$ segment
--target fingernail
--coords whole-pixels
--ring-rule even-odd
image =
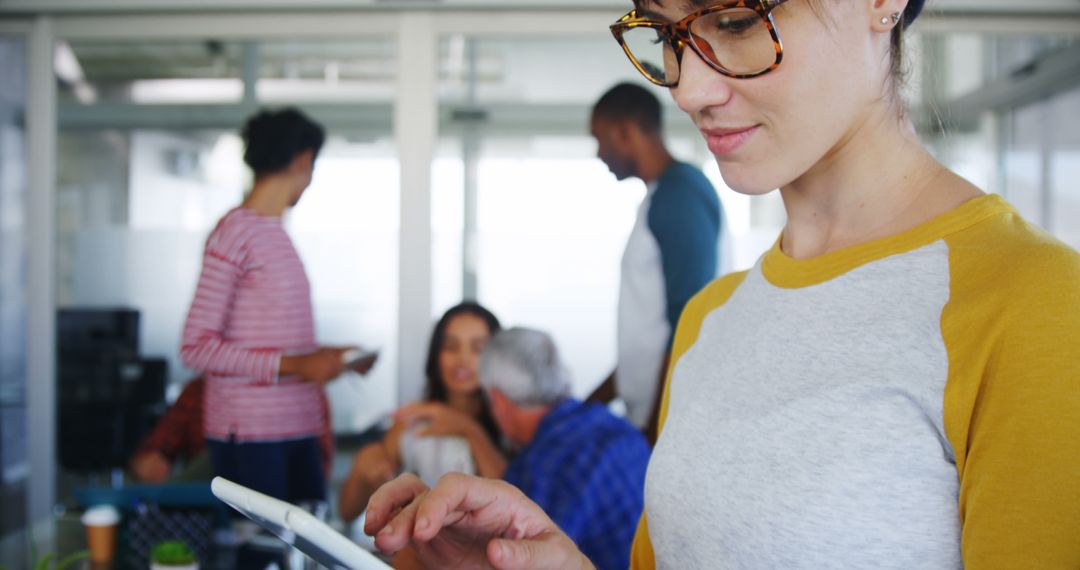
[[[417,521],[415,528],[417,532],[425,530],[429,525],[428,520],[422,518]]]
[[[389,524],[382,529],[382,530],[377,533],[377,536],[389,535],[393,533],[392,527]]]

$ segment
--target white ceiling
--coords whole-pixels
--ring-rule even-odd
[[[0,0],[0,13],[84,13],[107,12],[208,12],[221,11],[336,10],[423,10],[432,9],[455,10],[590,10],[611,8],[616,11],[630,6],[630,0]],[[1080,14],[1080,0],[930,0],[930,8],[943,12],[1023,13],[1054,14]]]

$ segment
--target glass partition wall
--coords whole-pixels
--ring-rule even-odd
[[[573,371],[575,395],[585,397],[613,369],[615,361],[615,324],[621,256],[646,188],[639,179],[617,181],[598,158],[588,122],[593,103],[609,88],[622,81],[644,83],[604,28],[584,35],[538,34],[532,37],[450,34],[440,38],[440,103],[444,120],[440,134],[459,156],[442,159],[458,166],[462,178],[435,179],[433,199],[452,188],[461,201],[453,206],[461,248],[448,249],[436,242],[434,265],[441,270],[459,263],[459,286],[451,278],[437,284],[436,295],[449,284],[482,300],[507,324],[541,328],[553,334]],[[760,215],[762,210],[775,211],[775,197],[749,198],[727,191],[692,122],[675,107],[666,90],[650,86],[663,103],[666,141],[677,158],[703,166],[720,192],[736,247],[729,265],[746,268],[758,256],[757,232],[774,240],[783,216]],[[751,209],[759,214],[752,222]]]
[[[366,378],[348,376],[328,386],[336,431],[350,432],[364,429],[395,406],[398,206],[398,165],[385,110],[390,107],[394,74],[392,37],[360,41],[133,42],[81,41],[61,45],[82,68],[78,80],[66,82],[61,94],[57,196],[57,300],[59,308],[130,308],[139,311],[139,355],[166,359],[171,397],[197,372],[186,369],[179,360],[180,334],[200,271],[203,243],[219,218],[241,202],[251,182],[238,132],[245,118],[259,107],[297,106],[325,125],[329,136],[316,164],[312,184],[297,207],[287,213],[286,226],[301,255],[311,283],[319,342],[379,347],[380,363]],[[245,94],[244,73],[255,74],[249,85]]]
[[[1080,198],[1072,182],[1080,172],[1080,30],[1079,26],[1075,31],[1037,34],[1009,31],[974,33],[925,34],[920,40],[919,89],[915,100],[922,133],[940,159],[981,188],[1005,196],[1027,220],[1039,225],[1072,247],[1080,247]]]
[[[620,256],[645,188],[639,181],[617,182],[595,155],[595,145],[589,133],[588,117],[592,102],[617,81],[633,80],[633,69],[624,64],[624,56],[610,49],[606,29],[593,34],[522,37],[450,34],[440,40],[440,105],[447,120],[440,136],[458,142],[461,196],[458,213],[463,247],[458,255],[460,288],[489,307],[508,326],[530,326],[552,333],[573,371],[576,395],[583,396],[614,367],[615,316]],[[567,66],[580,52],[597,55]],[[436,196],[447,181],[438,179],[432,189]]]
[[[27,490],[30,473],[28,452],[27,373],[25,332],[27,321],[27,230],[25,213],[27,197],[27,157],[25,121],[27,90],[26,62],[27,58],[26,41],[20,37],[0,35],[0,92],[0,505],[0,537],[24,526],[27,512]]]

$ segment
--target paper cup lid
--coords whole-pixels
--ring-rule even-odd
[[[118,524],[120,516],[118,511],[114,506],[102,505],[90,508],[81,516],[82,524],[90,526],[106,526]]]

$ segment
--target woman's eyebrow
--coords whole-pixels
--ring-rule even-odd
[[[650,6],[664,7],[664,0],[636,0],[634,4],[638,16],[655,21],[667,21],[666,17],[650,10]],[[718,0],[683,0],[682,7],[687,13],[718,4]]]

